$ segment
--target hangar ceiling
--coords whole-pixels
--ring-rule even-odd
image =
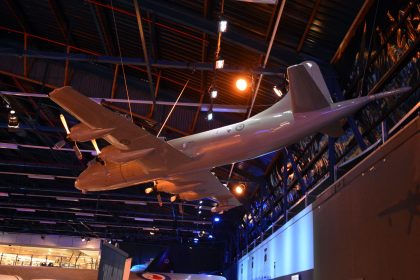
[[[272,88],[285,83],[284,73],[287,66],[308,59],[327,64],[338,55],[354,19],[366,13],[375,1],[289,0],[266,4],[227,0],[137,1],[140,17],[132,0],[79,0],[75,1],[55,0],[5,0],[0,3],[0,89],[7,92],[36,93],[36,96],[3,95],[0,119],[0,181],[0,231],[10,231],[64,234],[118,239],[172,241],[189,240],[200,232],[223,239],[236,224],[216,224],[210,211],[212,201],[184,203],[182,210],[165,195],[163,206],[159,206],[155,197],[144,194],[145,185],[109,192],[81,194],[73,187],[74,179],[92,158],[90,144],[83,145],[85,158],[79,162],[72,151],[52,149],[53,145],[66,136],[58,117],[63,111],[41,95],[64,85],[71,85],[85,95],[101,99],[104,106],[128,116],[130,111],[127,101],[127,93],[132,101],[131,108],[135,123],[156,134],[167,116],[172,105],[187,82],[186,90],[164,130],[162,135],[170,139],[210,129],[245,119],[251,110],[252,115],[279,101]],[[247,186],[246,195],[240,198],[245,204],[265,181],[275,158],[279,155],[275,153],[245,162],[237,163],[231,173],[231,166],[216,167],[214,171],[222,182],[245,182]],[[254,103],[251,89],[241,93],[234,90],[233,83],[238,75],[254,80],[254,88],[260,82]],[[228,22],[228,31],[221,35],[219,54],[225,61],[224,69],[214,70],[215,54],[218,50],[218,21],[222,15]],[[20,123],[19,129],[8,129],[7,121],[10,108],[16,110]],[[211,84],[217,86],[219,94],[213,105],[208,93]],[[235,221],[242,210],[238,209],[224,215],[224,219]],[[213,106],[214,119],[209,122],[206,118],[209,106]],[[76,124],[75,120],[68,116],[69,124]]]

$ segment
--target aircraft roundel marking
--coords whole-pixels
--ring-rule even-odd
[[[155,273],[151,273],[147,272],[140,275],[140,276],[142,279],[153,280],[170,280],[171,278],[167,276],[160,274]]]
[[[235,127],[236,131],[241,131],[244,127],[245,125],[242,123],[239,124]]]

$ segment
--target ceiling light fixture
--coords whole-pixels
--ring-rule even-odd
[[[213,112],[211,111],[209,111],[207,116],[207,120],[209,121],[213,120]]]
[[[212,99],[217,98],[218,94],[218,92],[216,88],[214,87],[213,86],[210,90],[210,95]]]
[[[283,95],[283,91],[282,93],[281,89],[276,86],[274,86],[273,89],[274,93],[279,97],[282,97]]]
[[[218,31],[223,33],[224,32],[228,31],[227,30],[227,27],[228,23],[226,19],[221,18],[219,21],[219,25],[217,26],[219,26]]]
[[[248,88],[248,84],[247,80],[243,78],[240,78],[236,80],[236,88],[240,91],[244,91]]]
[[[237,184],[239,185],[235,186],[234,190],[236,194],[240,195],[244,193],[245,189],[245,185],[243,184]]]
[[[220,56],[219,59],[218,57],[215,63],[215,69],[223,69],[224,67],[224,58],[223,60]]]
[[[18,128],[19,126],[19,121],[15,110],[10,110],[9,114],[8,115],[8,127],[11,128]]]

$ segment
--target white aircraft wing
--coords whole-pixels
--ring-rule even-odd
[[[92,100],[70,87],[63,87],[50,92],[50,98],[52,100],[89,128],[95,130],[110,130],[103,138],[113,146],[124,152],[140,150],[147,151],[155,151],[147,156],[142,162],[146,168],[153,169],[169,168],[192,161],[188,156],[147,132],[147,131],[136,125],[124,117],[101,106]]]
[[[211,211],[218,212],[228,210],[241,204],[232,194],[229,189],[220,182],[217,177],[210,172],[205,170],[193,172],[180,174],[167,178],[164,180],[158,180],[157,188],[162,191],[172,193],[177,193],[181,199],[188,200],[196,200],[204,198],[208,198],[218,202],[218,206]]]

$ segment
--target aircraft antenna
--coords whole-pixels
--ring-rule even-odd
[[[165,126],[171,115],[178,102],[186,88],[190,80],[191,79],[188,79],[184,86],[175,102],[170,111],[164,122],[161,127],[156,137],[160,137],[159,136]]]
[[[129,110],[130,114],[131,122],[133,122],[133,117],[130,99],[127,83],[126,75],[123,61],[122,56],[121,48],[119,38],[117,26],[115,16],[113,2],[113,0],[110,1],[110,2],[112,9],[111,8],[112,13],[114,26],[116,35],[118,49],[119,51],[120,62],[121,64],[124,82],[125,89],[128,103]]]

